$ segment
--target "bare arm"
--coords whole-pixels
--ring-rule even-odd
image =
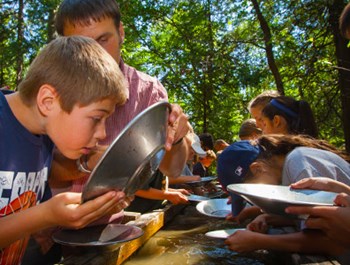
[[[0,248],[5,247],[23,237],[49,227],[60,226],[74,228],[81,228],[95,220],[107,214],[121,210],[116,208],[116,203],[124,198],[124,193],[109,192],[95,199],[80,205],[81,198],[81,194],[77,193],[62,193],[55,196],[49,200],[36,206],[23,210],[20,212],[0,218]]]
[[[168,131],[167,139],[165,147],[166,149],[166,153],[159,167],[159,168],[162,173],[170,178],[176,178],[180,176],[190,153],[191,143],[189,137],[185,137],[192,128],[188,121],[187,116],[183,113],[181,107],[173,103],[172,108],[172,112],[170,113]]]
[[[321,254],[338,255],[344,252],[346,248],[330,239],[321,232],[316,230],[312,231],[291,233],[289,234],[275,235],[263,234],[247,230],[236,232],[225,240],[225,243],[231,250],[239,252],[247,252],[262,249],[281,251],[295,252],[306,253]]]
[[[306,178],[299,181],[295,183],[291,184],[291,187],[297,189],[311,189],[329,191],[340,193],[342,192],[346,193],[350,195],[350,187],[347,185],[341,182],[337,181],[336,180],[324,177],[312,177],[310,178]]]
[[[295,224],[294,220],[286,218],[282,216],[270,214],[262,214],[258,216],[255,219],[247,225],[247,229],[257,232],[262,233],[266,233],[270,225],[277,226],[294,226]]]
[[[183,176],[180,176],[176,178],[169,178],[169,184],[182,184],[188,182],[196,181],[200,181],[201,179],[202,178],[198,175],[194,175],[188,176],[181,175]]]
[[[187,197],[180,191],[176,191],[172,190],[168,191],[157,189],[151,188],[147,190],[140,190],[136,191],[135,195],[144,198],[156,200],[167,200],[174,204],[187,203],[188,201]]]
[[[288,213],[309,215],[310,216],[305,223],[306,227],[316,229],[321,229],[328,237],[337,242],[339,242],[348,247],[350,246],[350,229],[349,225],[350,221],[350,196],[343,193],[337,196],[335,200],[336,204],[342,207],[332,206],[325,206],[305,207],[307,206],[299,207],[288,207],[286,210]]]

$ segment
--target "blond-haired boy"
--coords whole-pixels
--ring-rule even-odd
[[[124,194],[120,192],[111,192],[81,205],[81,193],[62,193],[51,198],[47,182],[52,159],[53,150],[55,146],[66,156],[72,159],[77,159],[82,155],[93,151],[98,141],[105,137],[105,121],[114,110],[116,104],[123,104],[126,98],[124,79],[116,62],[93,39],[75,36],[57,38],[48,44],[39,54],[31,65],[24,80],[19,85],[18,92],[8,93],[0,93],[0,238],[0,264],[20,264],[30,234],[49,227],[60,226],[80,228],[114,210],[117,203],[123,200]]]

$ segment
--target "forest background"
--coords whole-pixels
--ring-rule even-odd
[[[305,100],[312,106],[320,132],[320,138],[327,140],[336,145],[350,151],[350,49],[347,41],[341,35],[339,29],[339,16],[348,1],[339,0],[188,0],[119,0],[126,37],[122,51],[122,55],[126,63],[151,75],[158,77],[168,91],[170,101],[181,105],[190,118],[191,123],[197,133],[210,132],[215,139],[222,138],[229,142],[238,139],[238,132],[241,122],[248,117],[247,104],[255,96],[265,90],[277,90],[286,95]],[[61,0],[2,0],[0,4],[0,87],[7,86],[14,90],[23,77],[30,63],[42,47],[55,37],[53,17]]]

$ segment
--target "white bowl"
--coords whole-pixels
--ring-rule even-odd
[[[288,186],[261,184],[232,184],[227,186],[228,190],[241,196],[246,200],[255,205],[261,208],[264,212],[274,214],[296,218],[305,219],[305,216],[297,216],[285,213],[285,208],[289,206],[330,206],[334,205],[334,200],[338,193],[315,190],[303,189],[292,189]]]
[[[227,204],[228,200],[229,199],[212,199],[204,201],[203,201],[199,203],[196,205],[196,209],[201,213],[208,216],[213,217],[220,218],[224,218],[229,214],[231,213],[231,204]]]

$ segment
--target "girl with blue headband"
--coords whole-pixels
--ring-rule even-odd
[[[313,113],[310,106],[306,101],[302,100],[298,101],[291,97],[284,96],[280,96],[273,99],[266,105],[262,111],[263,128],[263,133],[266,134],[276,133],[281,134],[300,134],[307,135],[312,137],[317,138],[318,132],[316,124]]]

